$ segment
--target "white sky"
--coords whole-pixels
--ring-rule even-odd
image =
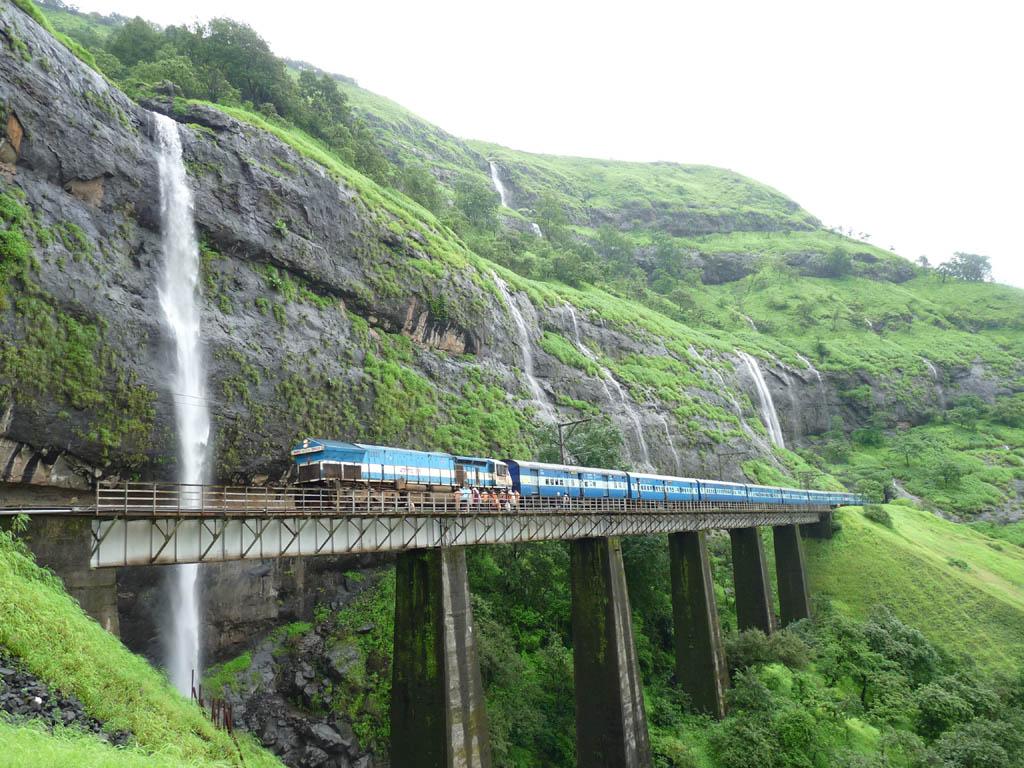
[[[492,141],[523,150],[629,160],[667,160],[725,166],[778,188],[827,223],[871,234],[871,242],[913,258],[925,253],[934,264],[959,250],[990,255],[997,279],[1024,287],[1024,170],[1023,7],[1012,0],[815,2],[598,2],[520,0],[514,3],[362,0],[354,2],[215,0],[74,0],[82,10],[138,15],[165,25],[225,15],[251,24],[277,52],[354,78],[364,87],[389,97],[458,136]]]

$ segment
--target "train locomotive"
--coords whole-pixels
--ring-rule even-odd
[[[649,473],[505,459],[465,456],[307,437],[291,450],[295,480],[300,485],[318,485],[336,488],[360,488],[419,495],[451,492],[460,488],[471,488],[517,491],[523,498],[622,499],[654,503],[707,501],[788,506],[842,506],[863,504],[866,500],[860,495],[843,492],[800,489],[670,476]]]

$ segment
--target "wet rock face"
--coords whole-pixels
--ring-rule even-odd
[[[315,606],[339,607],[361,591],[360,573],[390,559],[388,555],[361,555],[345,557],[288,558],[270,560],[203,564],[199,572],[200,607],[203,613],[202,657],[205,668],[234,657],[253,646],[254,641],[266,637],[277,627],[293,622],[313,620]],[[121,640],[132,650],[145,656],[159,666],[166,656],[161,639],[168,636],[163,623],[171,613],[166,605],[167,593],[165,582],[172,572],[165,566],[118,568],[117,575],[117,605]]]
[[[131,738],[131,733],[126,731],[109,731],[104,729],[104,724],[87,713],[82,702],[72,695],[65,695],[60,691],[52,688],[35,676],[25,671],[18,660],[0,650],[0,711],[18,719],[41,721],[47,728],[62,727],[76,728],[95,735],[104,741],[116,746],[126,745]]]

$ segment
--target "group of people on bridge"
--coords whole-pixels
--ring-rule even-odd
[[[489,507],[496,511],[513,511],[519,507],[521,495],[517,490],[503,489],[499,490],[495,489],[462,486],[453,490],[453,498],[457,509],[464,508],[469,509]]]

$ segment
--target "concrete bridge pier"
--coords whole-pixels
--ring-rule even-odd
[[[775,619],[772,592],[767,570],[762,540],[757,527],[729,529],[732,555],[738,630],[758,629],[769,635],[775,628]]]
[[[631,623],[631,614],[622,559],[621,545],[617,538],[592,538],[570,541],[570,572],[572,592],[572,633],[574,653],[577,764],[581,768],[646,768],[651,765],[651,752],[641,683]]]
[[[773,527],[773,536],[782,626],[786,626],[796,621],[810,617],[810,595],[807,581],[803,546],[799,526],[795,525],[782,525]]]
[[[669,541],[674,630],[676,679],[696,710],[720,718],[725,716],[725,692],[729,684],[728,671],[717,611],[711,567],[706,546],[705,533],[701,531],[669,534]]]
[[[404,551],[397,555],[395,625],[391,710],[391,764],[397,768],[490,768],[492,763],[487,719],[473,624],[464,547]]]

